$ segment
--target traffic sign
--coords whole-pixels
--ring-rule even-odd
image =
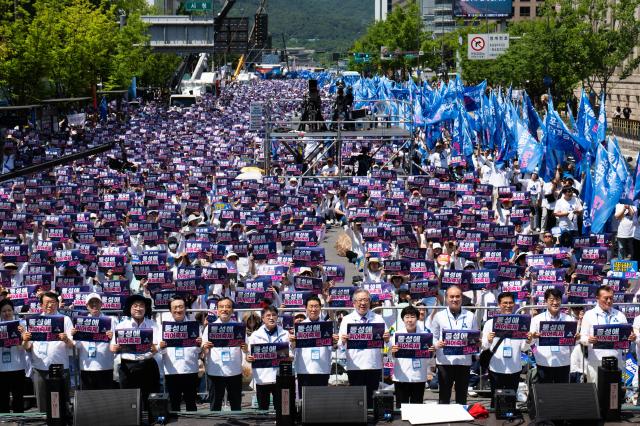
[[[468,34],[468,59],[473,60],[478,60],[495,59],[509,48],[509,35],[506,33],[492,33],[490,34]]]
[[[186,11],[212,11],[212,0],[189,0],[184,3]]]

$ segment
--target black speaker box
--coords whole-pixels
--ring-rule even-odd
[[[113,389],[111,390],[79,390],[75,392],[74,401],[74,418],[73,424],[77,426],[110,426],[114,425],[127,426],[136,426],[140,424],[140,389]]]
[[[598,425],[600,418],[600,414],[598,402],[598,398],[595,384],[589,383],[561,384],[562,383],[548,384],[533,384],[533,403],[531,412],[529,414],[531,419],[538,421],[543,419],[555,422],[565,422],[565,424],[588,425]]]
[[[367,408],[366,387],[362,386],[304,386],[302,389],[302,424],[367,424]]]

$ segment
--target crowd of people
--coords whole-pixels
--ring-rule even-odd
[[[279,361],[292,358],[301,396],[303,386],[328,386],[333,373],[345,370],[349,385],[366,386],[369,407],[381,381],[394,384],[396,403],[423,403],[425,388],[438,389],[438,402],[449,404],[455,388],[455,402],[463,405],[480,375],[488,370],[491,389],[517,389],[534,367],[538,383],[597,382],[597,368],[603,357],[614,356],[623,370],[640,332],[636,275],[618,276],[609,261],[640,258],[640,226],[635,205],[619,204],[610,233],[584,236],[580,195],[582,177],[571,163],[560,165],[552,181],[544,183],[536,173],[520,174],[517,161],[498,169],[494,152],[474,150],[474,169],[452,155],[446,132],[417,170],[405,140],[391,140],[383,146],[362,136],[342,144],[343,170],[339,170],[330,152],[316,164],[318,177],[304,175],[295,155],[280,147],[266,176],[246,171],[263,155],[261,135],[249,130],[249,103],[279,97],[283,102],[270,104],[272,119],[291,119],[307,82],[298,80],[233,84],[218,98],[206,97],[192,108],[172,109],[149,101],[133,112],[125,123],[100,123],[88,134],[122,141],[130,168],[110,169],[108,156],[98,156],[4,183],[0,189],[0,285],[0,335],[4,342],[0,367],[0,412],[23,412],[26,376],[32,379],[40,411],[46,408],[45,379],[50,365],[61,364],[69,388],[74,369],[79,369],[78,389],[140,388],[144,405],[150,393],[166,389],[173,411],[195,411],[199,392],[206,388],[211,411],[242,409],[243,379],[256,391],[257,409],[279,405],[276,383]],[[327,263],[327,231],[336,231],[344,263]],[[601,335],[601,324],[613,329],[619,340],[609,349],[611,331]],[[492,352],[487,366],[480,367],[481,350]],[[568,330],[554,341],[550,338],[559,328]],[[507,317],[517,328],[500,328]],[[562,308],[568,302],[583,306]]]

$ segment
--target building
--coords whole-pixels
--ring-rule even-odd
[[[402,7],[406,5],[409,0],[374,0],[375,4],[375,21],[386,20],[387,15],[396,7]]]
[[[453,14],[453,4],[454,0],[421,0],[419,6],[423,19],[424,27],[425,31],[431,32],[437,35],[441,35],[449,32],[454,31],[456,23]]]

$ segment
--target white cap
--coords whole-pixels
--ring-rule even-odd
[[[436,242],[432,244],[432,249],[442,249],[442,245],[438,242]]]
[[[313,270],[309,267],[304,266],[299,269],[299,274],[301,274],[307,272],[311,273],[312,271]]]
[[[92,299],[98,299],[101,303],[102,301],[101,296],[97,293],[93,292],[95,293],[91,293],[88,295],[87,296],[85,302],[87,306]]]

